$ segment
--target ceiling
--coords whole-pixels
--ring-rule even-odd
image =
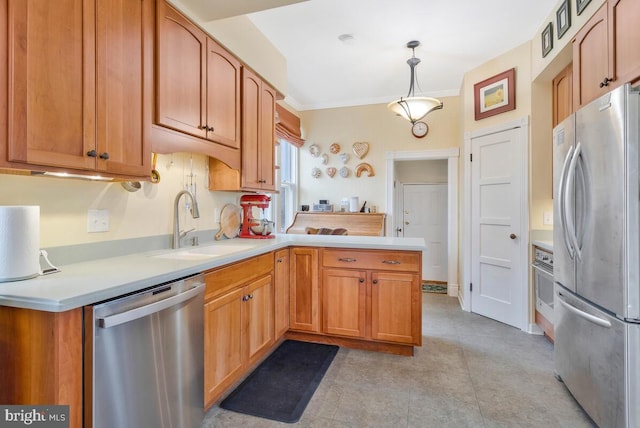
[[[439,97],[459,95],[464,73],[497,56],[533,38],[556,4],[557,0],[307,0],[289,0],[290,5],[272,8],[249,14],[249,18],[283,55],[287,62],[288,91],[286,101],[299,111],[388,102],[408,94],[410,70],[406,62],[412,51],[405,46],[409,40],[421,41],[415,55],[422,60],[417,68],[418,84],[416,95]],[[342,42],[338,38],[342,34],[352,35],[351,41]],[[221,0],[212,0],[220,3],[246,3]],[[268,0],[274,5],[287,0]],[[202,2],[211,0],[189,0],[189,2]]]

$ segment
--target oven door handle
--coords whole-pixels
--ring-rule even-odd
[[[611,328],[611,324],[608,320],[597,317],[581,310],[577,308],[563,300],[564,295],[563,297],[562,293],[558,293],[559,298],[558,300],[563,307],[574,314],[579,316],[599,326],[607,328]]]

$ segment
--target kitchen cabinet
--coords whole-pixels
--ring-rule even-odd
[[[290,273],[289,248],[276,251],[274,255],[275,260],[274,267],[274,319],[275,339],[277,340],[282,337],[289,327],[289,301]]]
[[[275,190],[274,170],[275,144],[275,109],[276,93],[274,89],[244,66],[242,85],[243,89],[242,104],[243,133],[242,144],[242,167],[241,172],[243,189],[263,191],[268,190]]]
[[[553,80],[553,113],[552,125],[554,127],[570,115],[573,111],[573,97],[572,93],[573,87],[573,71],[572,64],[568,64]]]
[[[83,331],[82,308],[56,313],[0,306],[0,394],[0,403],[7,405],[69,405],[69,426],[73,428],[82,428],[83,409],[82,394],[83,370]]]
[[[378,251],[330,249],[322,249],[322,281],[323,333],[362,338],[378,341],[417,345],[421,345],[421,256],[419,252]]]
[[[290,279],[291,283],[290,294],[290,329],[293,330],[316,333],[320,331],[320,320],[319,316],[321,309],[321,305],[319,293],[319,252],[318,248],[306,247],[292,247],[290,250]]]
[[[239,61],[198,27],[171,6],[164,1],[158,1],[158,43],[156,109],[155,123],[180,132],[236,149],[240,149],[240,78],[241,66]],[[214,146],[211,154],[215,154]]]
[[[153,71],[153,21],[155,2],[150,0],[116,0],[107,2],[92,0],[64,0],[53,2],[29,0],[8,0],[8,140],[7,161],[19,168],[42,170],[62,170],[82,173],[97,172],[105,175],[147,177],[150,169],[150,148],[143,124],[144,118],[149,114],[149,84]]]
[[[574,109],[578,109],[596,98],[625,83],[635,81],[640,78],[640,51],[636,48],[640,42],[640,35],[636,29],[637,23],[640,19],[640,3],[635,0],[609,0],[592,17],[576,35],[573,46]]]
[[[206,284],[204,316],[205,328],[204,353],[205,351],[205,407],[209,407],[235,382],[263,357],[271,348],[274,343],[274,325],[273,254],[270,253],[207,272],[205,279]]]

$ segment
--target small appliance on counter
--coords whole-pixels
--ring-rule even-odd
[[[261,194],[253,194],[251,195],[243,195],[240,199],[240,204],[242,208],[242,225],[238,236],[242,238],[267,239],[276,237],[272,234],[273,226],[273,222],[265,218],[264,210],[268,208],[271,200],[269,196]],[[259,209],[261,213],[260,218],[254,216],[254,208]]]

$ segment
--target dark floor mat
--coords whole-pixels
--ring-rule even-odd
[[[317,344],[288,340],[283,343],[263,362],[226,398],[221,402],[220,407],[224,409],[287,423],[293,423],[298,421],[336,354],[339,346]]]

